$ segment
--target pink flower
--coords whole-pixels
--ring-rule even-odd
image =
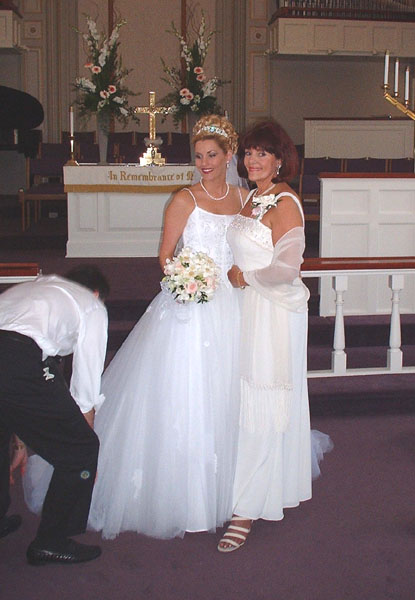
[[[195,67],[194,69],[194,73],[197,74],[202,74],[203,72],[203,68],[199,66],[200,67]]]
[[[104,90],[103,90],[101,91],[100,92],[100,96],[105,99],[107,99],[109,96],[110,95],[108,91]]]
[[[194,282],[189,282],[186,286],[186,292],[190,294],[194,294],[197,290],[198,288],[197,283],[193,281]]]
[[[205,81],[206,77],[204,74],[198,74],[196,78],[197,80],[203,82],[201,81]]]
[[[101,67],[96,65],[91,68],[91,71],[96,74],[100,73],[102,69],[101,68]]]
[[[186,88],[182,88],[179,93],[181,96],[185,96],[191,92]]]
[[[261,208],[257,206],[258,207],[253,208],[251,213],[253,217],[254,216],[259,216],[261,212]]]
[[[189,100],[192,100],[194,98],[194,94],[190,92],[188,93],[187,93],[185,97]]]
[[[85,63],[84,67],[86,68],[90,68],[94,65],[93,64],[92,62],[89,62]]]
[[[115,93],[117,88],[113,85],[109,85],[108,88],[109,93],[111,94]]]

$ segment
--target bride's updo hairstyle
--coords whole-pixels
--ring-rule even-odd
[[[238,174],[243,178],[248,178],[247,170],[244,163],[245,151],[251,149],[260,150],[264,150],[281,160],[281,167],[279,173],[272,180],[273,184],[284,181],[289,182],[298,174],[299,162],[297,151],[293,142],[284,129],[276,121],[270,120],[257,122],[243,134],[240,141],[237,153],[238,159]]]
[[[234,154],[236,153],[238,142],[238,137],[231,123],[225,117],[213,114],[209,114],[200,118],[194,126],[193,131],[192,144],[195,145],[197,141],[209,139],[214,139],[225,154],[230,150]]]

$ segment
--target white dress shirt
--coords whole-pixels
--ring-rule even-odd
[[[14,331],[32,338],[42,350],[43,360],[48,356],[60,355],[65,356],[73,353],[72,375],[70,385],[70,392],[84,414],[93,408],[98,409],[105,397],[100,393],[102,372],[104,365],[107,341],[108,320],[107,311],[102,301],[90,290],[79,284],[55,275],[39,276],[35,281],[18,284],[0,294],[0,329]]]

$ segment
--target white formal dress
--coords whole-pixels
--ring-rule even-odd
[[[249,286],[244,289],[241,319],[241,408],[237,466],[234,490],[234,514],[253,519],[279,520],[283,518],[283,509],[295,506],[311,497],[312,469],[314,477],[318,475],[318,460],[331,445],[329,437],[316,431],[311,437],[306,373],[307,323],[307,304],[309,293],[299,277],[299,270],[304,249],[304,227],[295,227],[284,235],[274,247],[271,230],[258,219],[238,215],[229,227],[227,236],[234,255],[235,262],[242,271]],[[279,196],[292,196],[303,215],[299,200],[293,195],[284,193]]]
[[[226,231],[234,216],[213,214],[198,207],[194,198],[195,207],[188,220],[182,236],[183,245],[208,254],[221,268],[221,285],[209,303],[180,305],[166,292],[161,292],[152,302],[104,373],[102,389],[106,399],[96,417],[95,428],[101,442],[98,473],[91,506],[89,524],[109,539],[126,530],[161,538],[183,536],[186,531],[213,531],[230,517],[232,510],[232,487],[235,469],[239,405],[238,361],[239,307],[240,292],[231,288],[226,273],[234,262],[226,237]]]

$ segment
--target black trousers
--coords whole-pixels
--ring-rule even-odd
[[[44,503],[39,527],[36,538],[40,541],[53,541],[84,532],[86,528],[93,487],[96,473],[99,444],[97,436],[87,423],[80,410],[70,393],[56,361],[50,358],[42,363],[42,351],[32,339],[13,332],[0,331],[0,519],[6,514],[10,504],[9,485],[9,444],[11,436],[14,432],[36,453],[42,457],[55,468]]]

